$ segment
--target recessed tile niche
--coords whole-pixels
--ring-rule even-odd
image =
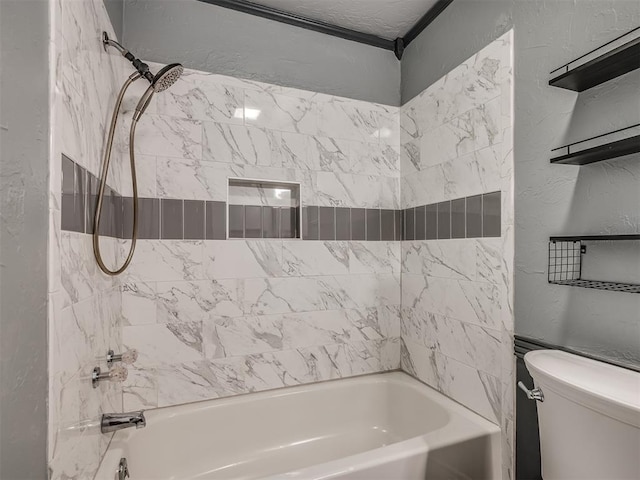
[[[296,183],[230,178],[228,182],[228,238],[300,238],[300,185]]]

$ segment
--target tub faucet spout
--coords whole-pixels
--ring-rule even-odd
[[[146,426],[146,420],[144,416],[144,411],[134,411],[136,412],[118,413],[113,413],[103,414],[101,420],[101,433],[108,433],[131,427],[142,428]]]

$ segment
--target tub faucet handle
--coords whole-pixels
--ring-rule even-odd
[[[126,368],[122,365],[118,365],[111,368],[106,372],[102,372],[99,367],[95,367],[92,373],[92,382],[93,388],[97,388],[100,381],[109,380],[115,382],[124,382],[128,376],[128,372]]]
[[[109,350],[107,353],[107,363],[110,365],[115,362],[121,362],[125,364],[134,364],[138,357],[138,352],[136,349],[132,349],[120,354],[115,354],[113,350]]]
[[[544,396],[542,391],[540,388],[528,389],[521,380],[517,385],[526,394],[527,398],[531,400],[535,400],[540,402],[544,402]]]

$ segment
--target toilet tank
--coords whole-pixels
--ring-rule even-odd
[[[640,373],[557,350],[539,350],[526,353],[524,358],[527,368],[534,380],[536,386],[542,390],[544,400],[537,403],[543,480],[573,479],[580,480],[640,480]]]

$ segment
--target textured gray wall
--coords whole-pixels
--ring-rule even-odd
[[[181,62],[187,67],[215,73],[391,105],[400,105],[400,63],[390,51],[350,41],[192,0],[126,0],[125,5],[123,41],[128,49],[141,58],[162,63]]]
[[[635,0],[526,1],[522,0],[456,0],[406,49],[402,64],[402,100],[407,101],[509,28],[515,28],[515,206],[516,234],[515,311],[516,333],[571,347],[615,360],[640,364],[640,295],[547,285],[547,242],[550,235],[608,233],[634,233],[640,231],[640,156],[583,167],[549,165],[550,149],[562,144],[640,122],[640,72],[636,71],[580,95],[548,86],[550,71],[640,24],[640,3]],[[591,276],[640,281],[640,242],[625,246],[605,246],[622,261],[611,263],[601,247],[590,248],[584,265],[604,265],[586,272]]]
[[[124,23],[124,0],[103,0],[106,9],[118,40],[121,40],[122,38]]]
[[[47,477],[47,458],[46,451],[47,429],[47,262],[49,106],[48,89],[48,44],[49,36],[48,1],[1,0],[0,5],[0,287],[0,479],[42,479]]]

